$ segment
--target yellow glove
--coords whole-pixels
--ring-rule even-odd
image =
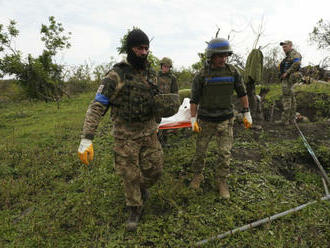
[[[244,114],[243,121],[245,128],[250,128],[252,125],[252,118],[250,112],[245,112]]]
[[[201,127],[199,127],[197,120],[197,118],[195,117],[191,117],[191,121],[192,131],[195,132],[199,133],[201,131]]]
[[[80,143],[78,150],[78,157],[80,158],[81,162],[87,165],[89,164],[89,162],[93,160],[94,154],[93,145],[91,140],[83,138]]]

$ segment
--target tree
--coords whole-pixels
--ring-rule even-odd
[[[19,32],[16,28],[16,22],[11,20],[6,32],[0,23],[0,55],[2,55],[0,61],[0,74],[3,78],[4,75],[14,76],[18,83],[25,91],[28,97],[36,99],[40,99],[46,101],[58,101],[65,93],[63,90],[63,66],[57,64],[53,62],[54,56],[61,50],[69,48],[71,45],[69,41],[71,33],[70,32],[66,35],[63,34],[64,29],[61,23],[56,22],[55,18],[53,16],[49,17],[50,26],[42,25],[41,30],[41,40],[45,43],[45,48],[40,56],[34,59],[30,53],[25,60],[22,57],[22,52],[15,48],[12,43],[18,36]]]
[[[279,78],[279,70],[278,66],[280,62],[280,56],[281,52],[279,47],[275,47],[266,51],[264,57],[263,77],[264,84],[277,83],[280,81]]]
[[[309,38],[311,42],[311,43],[315,43],[319,49],[329,49],[330,47],[330,22],[326,20],[320,19],[314,27],[312,32],[309,34]]]

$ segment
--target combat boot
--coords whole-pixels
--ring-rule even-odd
[[[230,197],[230,195],[228,185],[226,181],[226,179],[220,179],[218,182],[218,186],[220,198],[221,197],[225,199],[229,199]]]
[[[194,189],[199,189],[200,187],[200,183],[204,180],[204,176],[201,174],[195,174],[193,179],[190,184],[190,187]]]
[[[138,224],[139,221],[142,215],[143,211],[143,207],[141,206],[128,206],[129,212],[129,217],[126,224],[126,230],[130,232],[135,232],[137,228]]]

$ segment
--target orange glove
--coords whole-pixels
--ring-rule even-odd
[[[87,165],[93,160],[94,154],[93,145],[91,140],[83,138],[80,143],[78,150],[78,157],[80,158],[81,162]]]
[[[197,118],[195,117],[191,117],[191,121],[192,131],[195,132],[199,133],[201,131],[201,127],[199,127],[197,120]]]

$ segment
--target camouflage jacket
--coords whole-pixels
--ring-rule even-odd
[[[290,74],[299,70],[300,68],[302,58],[301,54],[294,49],[293,49],[287,53],[285,58],[282,61],[280,65],[281,74],[285,73]]]
[[[112,135],[119,139],[135,139],[153,134],[157,129],[157,125],[153,113],[149,113],[152,108],[152,101],[149,102],[144,99],[152,99],[151,94],[151,84],[156,85],[157,83],[156,73],[150,68],[144,71],[138,71],[126,62],[122,62],[117,64],[110,70],[102,81],[97,91],[94,99],[89,106],[87,111],[83,128],[83,138],[93,139],[98,125],[101,119],[110,107],[111,108],[112,130]],[[140,99],[143,103],[143,108],[146,110],[142,113],[147,117],[143,121],[139,120],[135,120],[131,121],[122,114],[133,108],[135,112],[140,108],[135,106]],[[119,103],[124,101],[130,103],[129,107],[124,105]],[[127,87],[129,92],[132,97],[127,96]],[[137,117],[140,113],[134,113]]]
[[[229,119],[233,117],[233,106],[231,100],[234,90],[236,91],[238,98],[247,95],[244,83],[240,74],[236,68],[233,65],[227,64],[224,67],[216,68],[207,67],[201,70],[195,77],[192,84],[191,98],[190,103],[198,104],[198,118],[207,121],[212,121],[217,122]]]
[[[173,93],[178,94],[178,87],[176,77],[171,72],[165,73],[164,73],[161,71],[159,71],[157,77],[157,83],[159,87],[161,93],[165,94],[169,93]]]

